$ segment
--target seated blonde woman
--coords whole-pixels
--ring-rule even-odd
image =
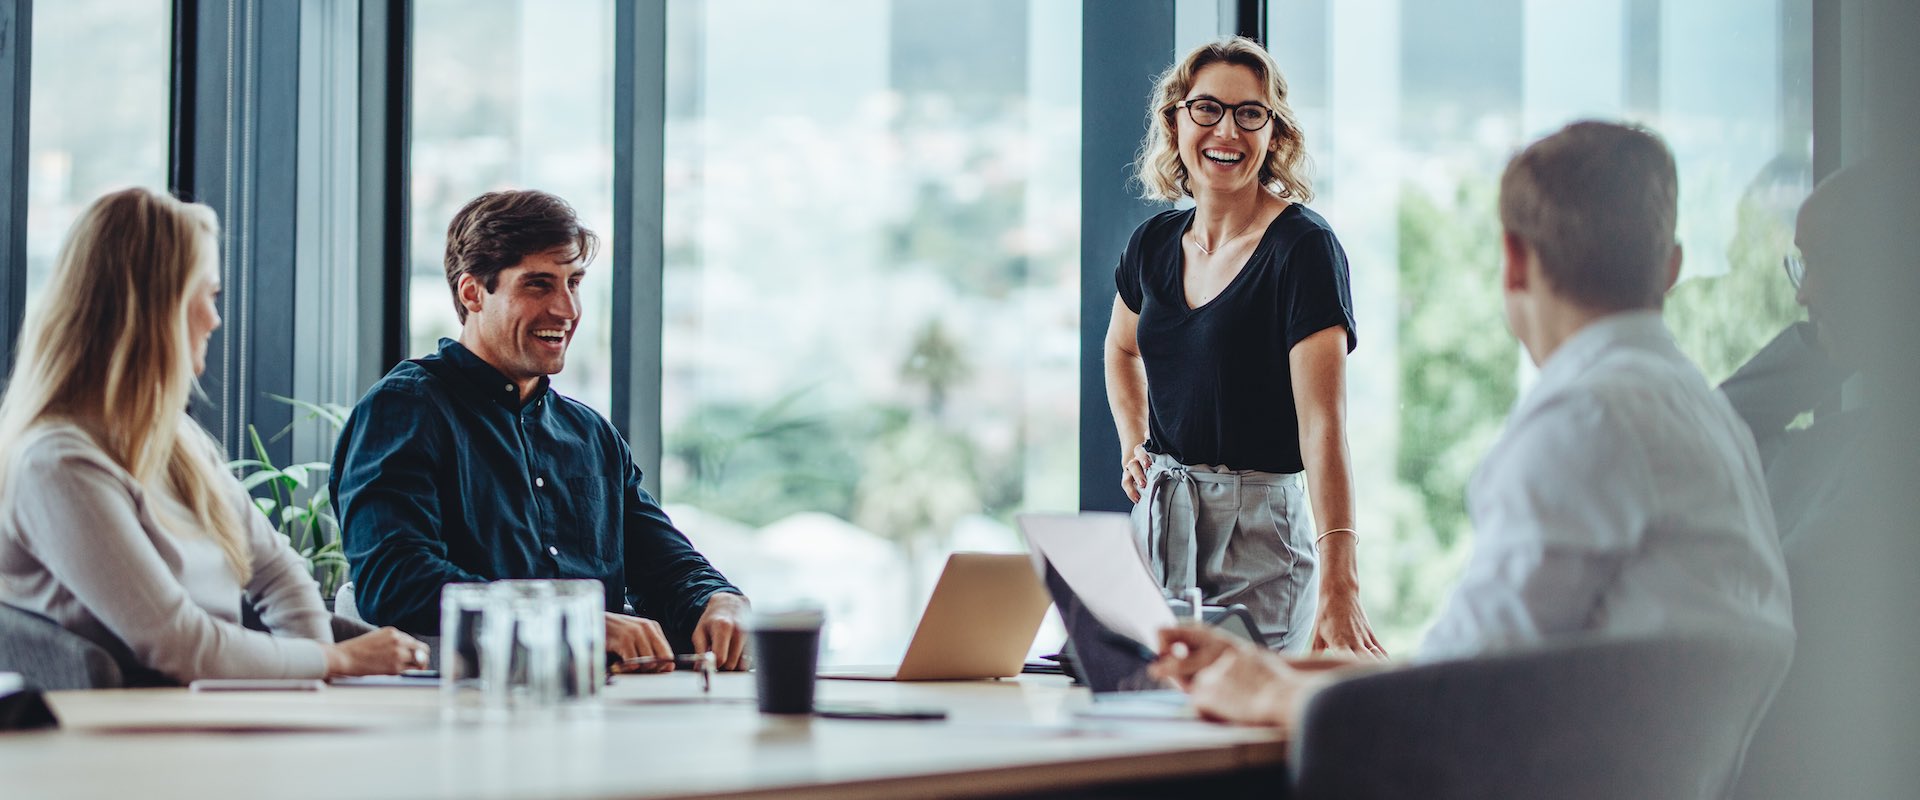
[[[251,503],[247,492],[223,465],[217,444],[184,412],[204,365],[210,333],[219,326],[217,222],[211,209],[139,188],[102,196],[76,223],[41,299],[26,318],[17,362],[0,405],[0,601],[43,614],[121,658],[180,683],[202,678],[308,678],[391,673],[426,662],[424,645],[389,627],[336,644],[315,582],[301,559]],[[271,635],[241,625],[243,594],[258,608]]]

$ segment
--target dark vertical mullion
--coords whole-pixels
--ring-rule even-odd
[[[1817,181],[1835,172],[1843,163],[1843,36],[1841,0],[1814,0],[1812,15],[1812,59],[1813,179]]]
[[[1167,67],[1174,44],[1174,6],[1171,0],[1085,0],[1083,9],[1081,233],[1080,484],[1080,507],[1084,510],[1125,510],[1130,504],[1119,486],[1121,452],[1107,402],[1104,381],[1104,339],[1116,290],[1111,276],[1133,228],[1164,205],[1140,199],[1130,184],[1132,158],[1146,130],[1146,105],[1157,73]]]
[[[658,496],[663,443],[661,426],[664,136],[666,71],[666,7],[665,3],[618,0],[615,6],[614,149],[613,225],[610,257],[614,291],[612,317],[613,392],[611,417],[629,443],[649,489]]]
[[[25,308],[26,280],[27,164],[29,156],[32,17],[32,0],[0,0],[0,108],[9,112],[0,125],[0,186],[6,187],[4,198],[0,203],[0,360],[0,375],[10,374]]]
[[[295,396],[296,317],[314,310],[297,302],[296,249],[299,212],[298,180],[301,13],[299,3],[259,2],[250,12],[256,18],[246,33],[252,39],[240,50],[252,59],[253,77],[246,82],[247,126],[239,146],[245,148],[242,201],[249,205],[244,240],[248,249],[247,324],[239,353],[248,372],[230,401],[235,402],[236,434],[253,424],[267,440],[294,422],[294,408],[271,398]],[[268,451],[278,464],[292,459],[292,436],[266,442]]]
[[[368,386],[408,355],[407,308],[410,272],[409,232],[410,194],[408,189],[409,161],[412,3],[408,0],[365,0],[361,7],[360,74],[360,259],[360,331],[378,331],[378,336],[362,336],[355,373],[361,386]]]
[[[1655,119],[1660,112],[1661,70],[1662,0],[1628,0],[1626,9],[1627,51],[1625,84],[1626,104],[1631,115],[1641,119]]]
[[[1233,9],[1236,19],[1228,21],[1235,35],[1251,39],[1266,47],[1267,29],[1266,19],[1268,0],[1235,0]]]
[[[176,9],[192,18],[176,21],[175,30],[191,32],[191,40],[176,43],[176,89],[171,171],[176,189],[216,210],[222,225],[223,326],[214,333],[202,386],[206,394],[194,402],[194,414],[222,443],[229,456],[250,455],[246,429],[253,424],[268,439],[292,420],[292,409],[267,397],[293,394],[294,320],[301,310],[295,301],[294,250],[297,216],[299,48],[299,5],[266,0],[182,1]],[[283,461],[292,454],[290,437],[268,445],[268,456]]]
[[[195,106],[198,59],[199,0],[174,0],[172,15],[169,140],[168,149],[168,187],[175,195],[184,199],[193,199],[195,163],[194,153],[196,112]]]
[[[1778,21],[1779,85],[1778,125],[1784,154],[1811,141],[1813,121],[1812,105],[1813,55],[1812,0],[1784,0],[1780,3]]]
[[[229,3],[176,0],[174,32],[187,38],[175,40],[169,176],[172,189],[184,199],[214,206],[222,224],[220,255],[223,292],[219,309],[225,324],[214,332],[208,344],[206,369],[199,381],[203,392],[192,400],[191,413],[223,446],[229,455],[239,452],[239,443],[232,436],[226,396],[231,367],[230,342],[243,322],[235,311],[238,294],[236,276],[235,227],[238,223],[226,194],[229,185],[226,172],[229,150],[226,138],[230,72]]]

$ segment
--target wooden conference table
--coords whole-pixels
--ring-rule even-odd
[[[1267,731],[1191,722],[1084,719],[1073,713],[1091,704],[1087,693],[1052,675],[991,682],[905,683],[821,680],[820,700],[944,708],[951,717],[935,722],[763,718],[754,707],[751,675],[721,674],[709,698],[700,693],[698,675],[683,673],[617,677],[598,716],[473,726],[441,723],[437,687],[330,687],[322,692],[202,693],[162,689],[51,693],[48,700],[63,723],[59,731],[0,734],[0,795],[7,797],[322,797],[326,798],[517,797],[541,798],[794,797],[872,798],[1026,796],[1283,796],[1285,743]]]

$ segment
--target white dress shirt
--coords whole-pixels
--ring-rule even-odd
[[[1472,478],[1467,497],[1475,535],[1470,562],[1421,649],[1422,658],[1470,657],[1576,634],[1646,635],[1697,630],[1773,630],[1792,633],[1787,577],[1756,449],[1749,429],[1675,344],[1657,311],[1609,315],[1576,332],[1547,360],[1533,389],[1517,403],[1504,431]]]

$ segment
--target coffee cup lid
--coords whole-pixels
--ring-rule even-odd
[[[812,607],[768,610],[755,610],[748,616],[747,627],[751,630],[816,630],[822,627],[824,622],[824,614],[821,609]]]

